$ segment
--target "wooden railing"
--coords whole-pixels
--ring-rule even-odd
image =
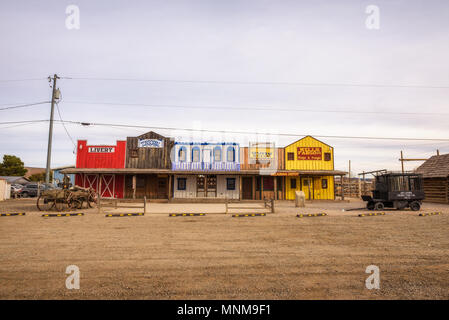
[[[237,207],[230,203],[228,199],[226,197],[225,203],[226,209],[225,213],[227,214],[231,210],[245,210],[258,209],[256,210],[264,209],[268,209],[270,213],[275,213],[274,199],[265,199],[261,201],[257,202],[251,202],[259,205],[255,206],[242,206],[241,203],[236,203]]]
[[[143,203],[142,206],[135,206],[127,205],[125,204],[134,203],[139,203],[135,200],[123,199],[112,198],[114,199],[101,199],[98,194],[98,201],[97,205],[98,213],[101,213],[101,211],[105,212],[104,208],[122,209],[120,208],[135,209],[143,209],[144,214],[146,214],[146,204],[147,200],[146,196],[142,199]]]

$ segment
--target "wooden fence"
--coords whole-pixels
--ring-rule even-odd
[[[144,214],[146,214],[146,204],[147,200],[146,195],[141,201],[143,201],[142,206],[130,205],[132,203],[136,204],[140,203],[135,200],[125,199],[116,199],[118,198],[110,199],[101,199],[98,194],[98,201],[97,205],[98,213],[101,213],[101,211],[105,212],[104,208],[105,209],[109,208],[118,209],[124,208],[131,209],[143,209]]]
[[[372,180],[366,180],[355,178],[351,178],[343,177],[343,187],[344,197],[355,198],[359,198],[363,195],[372,195],[372,192],[374,184]],[[337,177],[335,179],[335,195],[338,197],[342,197],[342,187],[341,178]]]
[[[226,209],[225,214],[229,213],[230,210],[236,210],[234,209],[241,210],[253,210],[255,209],[259,210],[264,209],[268,209],[270,213],[275,213],[274,199],[267,199],[257,202],[251,202],[257,204],[253,206],[243,206],[242,207],[240,203],[233,204],[229,203],[228,199],[225,200]]]

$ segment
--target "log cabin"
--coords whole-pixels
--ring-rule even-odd
[[[428,159],[420,166],[415,171],[423,175],[423,184],[425,196],[425,201],[429,202],[444,203],[449,203],[449,154],[442,155],[435,155]]]

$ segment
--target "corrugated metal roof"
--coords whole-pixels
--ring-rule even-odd
[[[424,162],[421,166],[416,169],[416,172],[423,174],[423,178],[440,177],[444,178],[449,176],[449,154],[445,154],[437,156],[437,155],[433,156]]]

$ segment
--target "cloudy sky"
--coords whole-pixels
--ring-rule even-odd
[[[357,136],[449,139],[449,0],[334,1],[232,1],[193,0],[175,1],[41,1],[1,1],[0,6],[0,108],[50,100],[52,90],[45,78],[56,73],[62,78],[57,82],[63,96],[58,106],[63,120],[158,127],[206,129],[224,131],[220,134],[158,129],[159,133],[185,140],[236,141],[245,145],[252,140],[272,140],[282,147],[305,135],[314,135],[335,148],[336,169],[347,169],[348,160],[352,161],[353,172],[385,168],[400,170],[399,154],[402,149],[406,157],[429,157],[439,149],[441,153],[449,153],[449,141],[402,141],[331,138],[326,136]],[[12,121],[49,119],[50,104],[41,105],[0,111],[0,154],[16,154],[29,166],[45,167],[48,132],[48,122],[22,125],[3,124]],[[67,129],[72,139],[88,139],[89,144],[111,144],[118,140],[144,133],[146,129],[105,126],[84,127],[77,124],[66,124]],[[74,165],[73,144],[60,123],[55,123],[52,166]],[[74,4],[80,9],[80,29],[68,29],[66,8]],[[379,29],[368,29],[366,7],[376,5],[380,11]],[[406,169],[416,167],[419,163],[408,163]],[[242,131],[248,134],[225,133],[226,131]]]

